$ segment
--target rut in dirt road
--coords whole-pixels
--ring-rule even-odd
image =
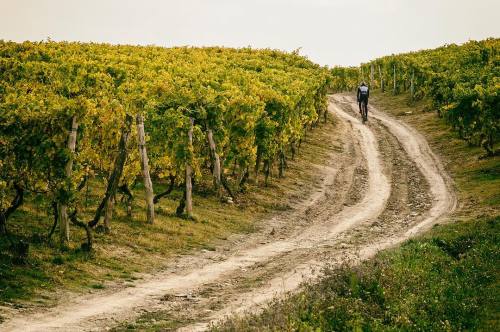
[[[167,270],[124,290],[78,298],[45,312],[17,317],[0,325],[0,329],[7,331],[80,331],[104,329],[125,321],[133,322],[142,312],[155,312],[172,317],[187,331],[207,329],[208,324],[229,314],[257,308],[277,294],[297,288],[301,282],[314,277],[316,271],[326,264],[337,264],[349,259],[357,260],[368,258],[379,250],[396,244],[427,229],[455,207],[455,199],[449,178],[423,138],[413,129],[371,108],[369,125],[361,124],[352,99],[345,95],[334,95],[328,109],[339,121],[338,132],[331,135],[342,135],[343,152],[332,152],[330,164],[322,170],[323,181],[318,191],[308,199],[297,205],[294,210],[270,219],[260,234],[251,235],[245,240],[235,244],[229,252],[217,251],[204,256],[188,257],[176,263],[180,268]],[[275,228],[279,237],[263,244],[270,228]]]
[[[206,329],[209,325],[229,315],[255,309],[275,296],[296,289],[301,282],[314,277],[314,272],[327,264],[332,265],[341,264],[348,260],[352,262],[369,258],[380,250],[397,244],[431,226],[455,208],[456,201],[450,180],[423,138],[417,132],[394,120],[372,109],[371,114],[385,121],[372,121],[368,128],[375,133],[383,156],[384,172],[391,178],[391,194],[385,202],[383,211],[373,211],[371,217],[357,223],[355,227],[346,229],[341,232],[335,232],[339,227],[335,218],[341,217],[349,219],[350,215],[337,214],[327,220],[327,229],[320,230],[319,234],[324,235],[324,241],[317,242],[315,249],[303,254],[303,260],[294,257],[295,267],[287,273],[278,275],[264,286],[256,289],[250,289],[247,293],[225,299],[223,309],[208,316],[205,321],[187,326],[180,331],[201,331]],[[344,95],[337,95],[333,100],[332,111],[350,122],[354,130],[367,127],[360,124],[358,118],[352,116],[357,113],[357,106],[351,97]],[[368,192],[365,197],[371,197]],[[372,177],[378,173],[371,173]],[[343,203],[349,205],[348,200]],[[340,228],[346,225],[341,223]],[[386,154],[392,154],[391,158]]]

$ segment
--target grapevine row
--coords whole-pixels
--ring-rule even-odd
[[[307,128],[316,123],[326,112],[326,94],[331,75],[327,70],[294,53],[288,54],[273,50],[214,48],[167,48],[75,43],[33,42],[17,43],[0,41],[0,232],[7,232],[7,218],[23,201],[25,194],[42,193],[53,209],[55,222],[59,223],[60,242],[68,244],[70,222],[86,230],[91,244],[91,230],[100,223],[104,215],[104,227],[109,230],[116,193],[120,192],[128,197],[129,213],[132,198],[131,187],[139,181],[144,183],[148,223],[154,223],[154,204],[171,191],[174,185],[181,185],[185,192],[176,213],[192,216],[192,185],[206,170],[210,170],[216,195],[234,196],[234,191],[243,188],[251,174],[256,180],[264,172],[266,184],[274,164],[283,175],[288,151],[295,151]],[[92,179],[102,180],[105,192],[100,203],[89,220],[81,221],[82,189]],[[155,193],[153,184],[166,178],[171,185],[165,193]],[[237,170],[230,179],[225,170],[230,164]]]
[[[436,110],[439,116],[444,118],[458,134],[458,136],[471,144],[483,147],[489,156],[496,154],[495,146],[500,139],[500,38],[480,41],[471,41],[462,45],[448,45],[436,49],[386,56],[363,64],[358,68],[333,68],[333,74],[341,73],[334,78],[336,90],[352,90],[360,80],[364,80],[374,87],[390,91],[395,95],[405,92],[409,93],[412,102],[427,97],[432,101],[432,108]]]

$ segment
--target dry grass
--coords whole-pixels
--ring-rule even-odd
[[[324,163],[336,143],[331,141],[336,129],[333,119],[310,132],[294,162],[290,160],[285,178],[278,179],[276,170],[268,188],[263,185],[263,178],[258,186],[250,184],[244,194],[240,194],[235,204],[222,203],[212,195],[207,174],[195,189],[194,202],[195,221],[179,218],[174,213],[182,192],[176,190],[168,197],[161,200],[156,209],[156,223],[152,225],[145,224],[145,214],[142,189],[136,188],[132,219],[127,217],[122,203],[116,204],[111,234],[95,234],[95,252],[90,255],[79,249],[85,239],[83,231],[73,228],[71,235],[72,240],[69,250],[62,251],[55,245],[46,242],[46,236],[52,223],[51,213],[48,203],[41,197],[28,197],[25,204],[7,223],[15,241],[22,240],[30,243],[29,258],[24,265],[15,265],[7,241],[0,242],[0,303],[19,306],[36,304],[51,305],[68,290],[80,293],[108,287],[112,284],[129,282],[139,277],[141,273],[152,273],[168,263],[169,259],[176,255],[192,253],[204,248],[210,250],[230,235],[236,233],[243,234],[255,231],[259,225],[259,221],[275,213],[289,208],[296,200],[306,196],[314,187],[316,166]],[[88,207],[81,212],[83,218],[90,218],[104,190],[102,182],[92,181],[88,198]],[[164,186],[156,184],[156,191],[162,190]]]
[[[424,100],[409,106],[407,95],[394,96],[388,93],[374,92],[371,102],[379,109],[395,116],[414,127],[425,136],[433,149],[438,153],[446,168],[455,182],[458,194],[459,206],[456,216],[467,217],[473,217],[486,215],[491,216],[499,215],[500,210],[500,156],[484,158],[484,150],[479,147],[470,146],[464,141],[459,139],[443,119],[438,118],[435,112],[429,111],[429,103]]]

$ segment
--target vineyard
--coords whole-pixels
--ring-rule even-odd
[[[432,101],[431,107],[452,126],[459,136],[470,144],[483,147],[489,156],[496,154],[495,147],[500,138],[500,39],[488,39],[481,41],[472,41],[462,45],[448,45],[436,49],[386,56],[361,65],[359,68],[346,68],[338,67],[331,70],[335,77],[331,85],[338,91],[347,91],[355,89],[359,81],[364,80],[374,87],[393,94],[408,93],[410,97],[410,103],[426,97]]]
[[[490,39],[383,57],[355,67],[322,67],[295,52],[251,48],[135,46],[69,42],[0,42],[0,329],[8,331],[93,330],[171,330],[176,328],[226,330],[364,329],[368,328],[475,330],[496,302],[495,286],[499,195],[498,163],[500,132],[500,39]],[[376,92],[371,95],[369,122],[360,122],[354,91],[363,80]],[[285,295],[259,313],[223,321],[234,312],[243,312]]]
[[[294,53],[288,54],[272,50],[213,48],[164,48],[52,42],[26,43],[0,42],[0,233],[9,233],[9,217],[28,199],[37,199],[37,203],[52,212],[54,223],[49,232],[49,239],[58,228],[60,244],[65,247],[71,240],[70,226],[84,229],[87,235],[86,251],[92,248],[94,228],[109,231],[118,194],[122,196],[123,204],[129,214],[134,197],[131,190],[139,184],[144,188],[147,223],[154,223],[155,205],[175,187],[182,187],[184,192],[176,210],[177,215],[193,218],[192,195],[193,187],[206,175],[212,179],[213,194],[230,204],[249,180],[258,181],[261,173],[266,184],[273,169],[283,177],[289,155],[293,156],[307,130],[326,116],[326,93],[332,77],[327,70]],[[104,193],[98,205],[89,208],[86,203],[88,182],[100,183]],[[155,188],[159,182],[169,184],[166,191],[158,192]]]

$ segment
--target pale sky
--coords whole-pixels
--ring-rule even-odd
[[[356,65],[379,56],[406,51],[437,47],[446,43],[461,43],[471,39],[483,39],[489,37],[500,37],[500,0],[165,0],[0,0],[0,39],[19,41],[29,40],[36,41],[49,39],[56,40],[105,42],[115,44],[130,44],[172,46],[184,45],[271,48],[289,51],[301,48],[299,53],[322,65]]]

